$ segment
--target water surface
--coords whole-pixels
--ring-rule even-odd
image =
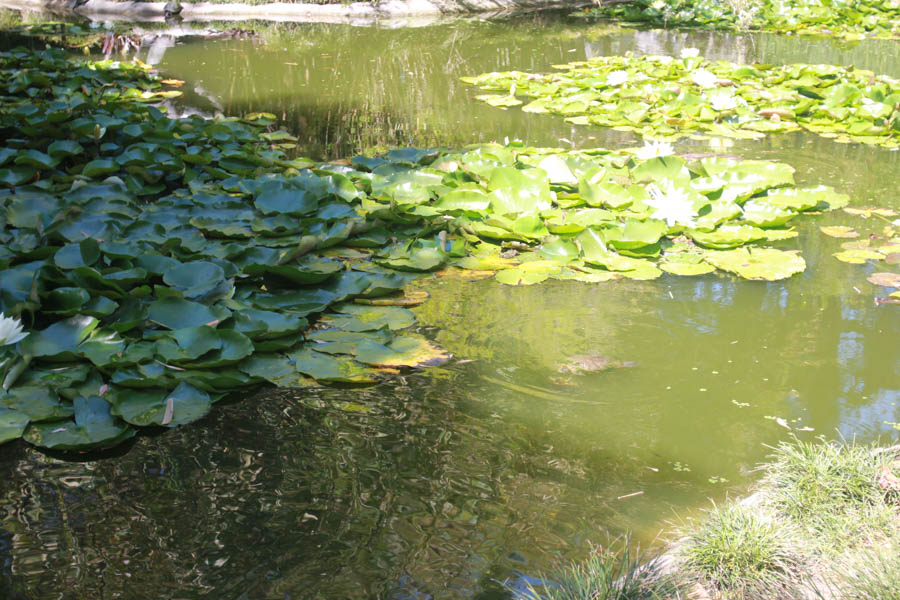
[[[864,279],[873,267],[846,265],[831,257],[841,241],[820,235],[818,225],[852,224],[869,234],[886,224],[839,213],[804,219],[798,243],[809,265],[805,273],[781,283],[746,282],[721,275],[593,285],[557,281],[523,289],[451,277],[426,277],[420,283],[432,296],[418,311],[419,328],[456,356],[450,364],[365,389],[265,390],[222,404],[198,424],[139,439],[108,455],[75,460],[46,455],[18,442],[0,448],[0,597],[16,599],[504,598],[501,582],[516,572],[534,574],[560,557],[579,558],[595,543],[630,530],[644,543],[714,499],[744,493],[769,446],[796,436],[895,441],[899,432],[887,423],[900,421],[900,307],[873,303],[877,290]],[[328,159],[395,145],[460,145],[511,138],[542,146],[619,148],[639,143],[631,134],[569,126],[556,117],[498,110],[472,100],[477,93],[457,77],[495,70],[549,70],[553,64],[622,52],[676,54],[684,47],[698,47],[708,57],[750,62],[829,62],[900,75],[897,45],[887,42],[847,43],[776,36],[629,30],[534,14],[498,22],[460,21],[412,29],[303,24],[265,28],[255,40],[207,40],[194,36],[148,41],[140,56],[169,76],[185,80],[186,98],[172,110],[214,113],[274,112],[300,139],[299,154]],[[795,166],[799,183],[826,183],[852,195],[853,203],[900,207],[900,153],[794,133],[723,147],[696,140],[679,141],[677,150],[780,160]],[[559,372],[570,356],[595,353],[637,365],[581,376]]]

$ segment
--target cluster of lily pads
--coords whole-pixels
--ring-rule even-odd
[[[842,250],[834,253],[834,257],[843,262],[854,264],[875,264],[893,266],[900,264],[900,219],[896,218],[900,213],[893,209],[881,207],[844,207],[844,211],[865,220],[871,219],[880,223],[880,231],[877,226],[875,230],[862,234],[854,227],[844,225],[832,226],[823,226],[819,229],[828,236],[848,240],[841,244]],[[895,271],[881,271],[870,274],[866,279],[871,283],[890,290],[885,298],[876,298],[877,303],[900,304],[900,275],[895,266]]]
[[[711,157],[691,162],[672,155],[668,144],[652,144],[640,150],[567,152],[512,145],[485,145],[458,151],[402,149],[334,164],[287,158],[293,139],[285,132],[272,130],[273,116],[251,115],[243,119],[169,118],[153,104],[176,93],[142,64],[74,62],[58,51],[0,53],[0,227],[0,326],[0,443],[20,437],[42,447],[67,450],[115,445],[145,426],[177,426],[201,418],[226,392],[266,382],[281,386],[372,383],[398,370],[443,362],[447,354],[410,329],[416,319],[405,307],[423,300],[403,288],[419,274],[450,267],[491,272],[504,284],[531,284],[550,278],[597,282],[618,278],[651,279],[663,274],[696,275],[720,270],[750,279],[777,280],[804,270],[805,263],[796,251],[765,246],[797,236],[789,223],[800,213],[844,206],[848,198],[826,187],[796,188],[789,165]]]
[[[832,35],[848,39],[879,38],[900,39],[900,4],[895,0],[839,0],[834,2],[822,0],[634,0],[627,3],[616,2],[598,6],[576,15],[618,20],[654,27],[696,27],[714,29],[760,30],[804,35]]]
[[[0,150],[0,305],[6,330],[11,317],[26,324],[27,336],[5,334],[0,355],[0,442],[20,437],[46,448],[72,449],[114,445],[148,425],[176,426],[200,418],[225,392],[261,382],[297,386],[313,379],[325,382],[373,382],[387,369],[440,361],[447,356],[420,335],[398,333],[414,324],[413,314],[401,306],[378,306],[380,297],[404,288],[411,276],[368,260],[370,252],[353,249],[386,245],[391,235],[357,205],[367,195],[339,171],[309,171],[310,161],[284,159],[287,133],[265,131],[266,117],[256,115],[251,124],[236,120],[170,119],[150,104],[173,94],[140,65],[113,63],[75,63],[56,51],[34,53],[23,50],[0,54],[0,126],[5,144]],[[408,303],[406,298],[394,298],[388,304]],[[406,223],[393,228],[401,235]]]
[[[854,141],[890,148],[900,147],[900,81],[859,69],[829,65],[796,64],[779,66],[762,64],[741,65],[722,60],[710,61],[698,55],[697,49],[685,49],[679,59],[668,56],[604,56],[557,66],[559,73],[494,72],[461,79],[490,92],[476,98],[500,108],[522,105],[521,97],[534,98],[521,108],[527,112],[560,114],[572,123],[607,127],[636,132],[648,138],[676,138],[689,135],[757,139],[768,133],[806,130],[841,141]]]

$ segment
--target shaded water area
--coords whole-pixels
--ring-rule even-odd
[[[533,575],[559,557],[580,558],[593,543],[630,530],[647,545],[662,529],[715,500],[745,492],[769,446],[791,437],[781,420],[799,436],[894,441],[900,432],[888,423],[900,421],[900,306],[874,304],[878,290],[865,279],[876,267],[843,264],[832,257],[842,241],[821,235],[819,225],[847,224],[875,234],[887,223],[837,213],[801,220],[799,245],[808,264],[806,272],[781,283],[748,282],[721,275],[596,284],[550,282],[531,287],[505,287],[492,280],[426,277],[419,281],[432,298],[418,309],[419,328],[456,356],[451,363],[364,389],[266,390],[219,405],[200,423],[139,439],[112,454],[78,461],[45,455],[20,442],[0,446],[0,599],[506,598],[501,582],[519,572]],[[743,62],[849,64],[900,77],[900,50],[890,42],[858,43],[759,35],[626,30],[553,16],[531,16],[497,21],[462,20],[413,29],[300,24],[263,28],[253,40],[209,40],[194,36],[148,40],[138,56],[184,82],[185,96],[172,110],[210,113],[274,112],[301,140],[300,154],[329,159],[396,145],[450,145],[518,138],[532,145],[621,148],[640,142],[628,133],[569,126],[556,117],[498,110],[474,101],[476,92],[457,77],[496,70],[548,71],[553,64],[622,52],[678,54],[682,47],[698,47],[707,57]],[[715,148],[705,141],[684,140],[675,145],[679,152],[713,152],[780,160],[795,166],[799,183],[834,185],[856,204],[900,207],[900,152],[840,144],[813,135],[791,134]],[[561,369],[573,355],[600,354],[636,366],[580,375]]]

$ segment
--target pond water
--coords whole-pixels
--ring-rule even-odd
[[[365,389],[267,390],[217,406],[210,416],[190,426],[139,439],[107,455],[75,459],[41,453],[19,441],[0,448],[0,597],[20,600],[69,599],[506,598],[501,582],[517,573],[535,574],[560,558],[582,558],[591,544],[631,530],[644,545],[709,502],[744,493],[770,446],[796,436],[895,441],[899,432],[888,423],[900,421],[900,306],[875,304],[877,289],[865,280],[873,267],[843,264],[832,257],[842,241],[821,235],[818,225],[848,224],[872,234],[886,223],[838,213],[803,220],[798,244],[809,265],[805,273],[780,283],[749,282],[718,275],[590,285],[564,281],[519,288],[446,276],[420,280],[432,298],[416,310],[420,329],[456,356],[450,363]],[[266,27],[252,40],[162,39],[140,51],[166,75],[184,80],[185,97],[173,110],[208,113],[274,112],[301,140],[301,154],[328,159],[395,145],[451,145],[519,138],[532,145],[619,148],[638,143],[630,134],[569,126],[556,117],[499,110],[474,101],[476,92],[457,77],[496,70],[548,71],[553,64],[622,52],[674,54],[694,46],[707,56],[742,62],[826,62],[900,76],[900,52],[893,42],[846,43],[765,35],[626,30],[546,14],[494,21],[460,20],[411,29],[302,24]],[[900,152],[835,143],[817,136],[794,134],[712,148],[706,142],[685,140],[675,145],[679,152],[720,152],[793,164],[800,184],[825,183],[851,195],[853,204],[900,207]],[[584,375],[559,372],[570,356],[598,354],[637,365]]]

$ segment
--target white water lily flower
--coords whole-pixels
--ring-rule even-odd
[[[670,143],[663,141],[645,141],[644,146],[635,152],[636,156],[640,159],[650,159],[663,156],[668,156],[674,154],[674,147]]]
[[[735,109],[738,103],[736,97],[730,94],[716,94],[714,95],[710,95],[710,104],[713,109],[720,112]]]
[[[0,346],[13,344],[25,338],[29,334],[23,331],[22,323],[17,319],[12,317],[5,317],[3,313],[0,313]]]
[[[673,57],[666,55],[659,55],[661,56],[656,56],[655,59],[663,65],[668,65],[674,60]]]
[[[612,86],[619,86],[625,83],[628,79],[628,73],[623,70],[618,70],[610,72],[607,76],[606,81],[607,85]]]
[[[681,58],[690,58],[699,56],[699,49],[695,48],[683,48],[680,53]]]
[[[669,227],[679,224],[690,227],[694,226],[697,213],[694,209],[688,195],[668,182],[665,191],[661,190],[656,184],[651,184],[646,188],[652,197],[643,203],[656,209],[651,218],[665,221]]]
[[[715,87],[718,77],[711,72],[705,69],[697,69],[691,73],[691,79],[694,83],[703,88],[710,88]]]

